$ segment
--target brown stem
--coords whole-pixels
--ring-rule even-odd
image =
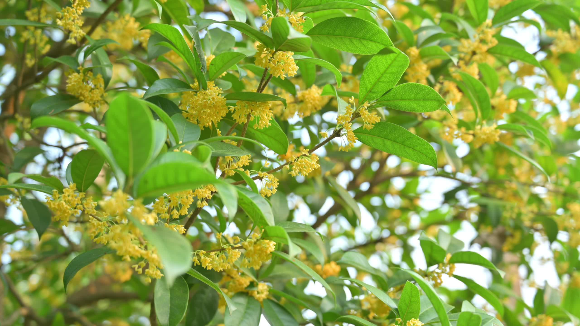
[[[188,229],[191,227],[194,222],[196,218],[199,214],[203,208],[197,207],[192,213],[189,217],[184,226],[185,232],[184,234],[187,234]]]

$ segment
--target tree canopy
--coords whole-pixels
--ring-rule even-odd
[[[155,325],[296,326],[300,325],[415,326],[543,326],[580,324],[580,144],[580,2],[576,0],[377,0],[8,0],[0,4],[0,325]]]

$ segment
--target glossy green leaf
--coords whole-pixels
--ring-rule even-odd
[[[26,190],[37,191],[52,195],[53,191],[54,188],[49,186],[36,184],[17,183],[15,184],[8,184],[0,186],[0,189],[21,189]]]
[[[465,284],[469,290],[479,295],[485,299],[500,315],[504,315],[504,307],[502,303],[496,295],[492,292],[479,284],[475,281],[467,278],[456,275],[452,276]]]
[[[299,238],[292,238],[292,242],[299,246],[313,255],[313,257],[317,260],[319,264],[324,265],[325,263],[325,256],[322,251],[320,247],[315,243],[312,240]]]
[[[360,83],[359,98],[361,102],[370,101],[380,98],[386,92],[391,89],[396,85],[407,68],[409,64],[409,59],[402,51],[390,46],[387,50],[383,50],[378,54],[373,56],[366,66],[361,77]]]
[[[245,58],[246,56],[245,54],[237,52],[225,52],[218,55],[212,60],[208,69],[209,71],[209,79],[214,80],[218,78],[225,72],[233,66]]]
[[[273,18],[271,25],[272,35],[276,51],[308,52],[312,41],[310,37],[298,32],[292,28],[285,17],[279,17]]]
[[[322,59],[309,57],[300,55],[295,55],[294,58],[298,63],[303,62],[311,64],[317,65],[326,69],[333,73],[335,77],[337,85],[337,87],[340,87],[342,80],[342,75],[339,69],[337,69],[334,65],[329,62]]]
[[[160,325],[165,326],[174,326],[178,325],[185,315],[187,309],[189,297],[189,288],[187,282],[181,277],[178,277],[170,288],[164,278],[157,280],[155,284],[154,295],[154,300],[155,312]]]
[[[52,213],[45,204],[35,199],[29,199],[25,197],[21,197],[21,203],[27,215],[29,220],[32,224],[38,234],[39,240],[43,234],[50,226]]]
[[[441,326],[451,326],[447,312],[443,303],[441,299],[435,291],[433,287],[420,275],[412,271],[408,270],[403,270],[408,274],[414,279],[424,292],[427,296],[431,302],[439,318]]]
[[[229,93],[224,96],[228,100],[250,101],[251,102],[263,102],[278,101],[282,103],[286,106],[286,99],[275,95],[269,94],[260,93],[252,92],[235,92],[233,93]]]
[[[193,91],[189,84],[177,79],[171,78],[166,78],[162,79],[157,79],[147,90],[143,96],[144,99],[159,95],[165,94],[178,93],[188,91]]]
[[[431,87],[422,84],[414,83],[405,83],[396,87],[377,100],[377,104],[393,109],[410,112],[430,112],[442,109],[448,112],[449,111],[445,105],[445,99]]]
[[[523,48],[508,45],[504,44],[499,44],[487,50],[487,52],[494,55],[501,56],[516,60],[533,65],[537,67],[542,67],[535,57],[535,56],[529,53]]]
[[[206,326],[213,319],[218,309],[220,298],[219,294],[209,286],[203,285],[194,294],[189,301],[187,314],[186,315],[185,325],[190,326]]]
[[[401,126],[386,122],[379,122],[372,129],[367,130],[362,127],[358,128],[354,132],[358,139],[363,143],[373,148],[405,158],[419,163],[428,165],[437,168],[437,157],[434,149],[427,141],[413,134]]]
[[[239,22],[233,21],[218,22],[224,24],[233,28],[234,28],[248,36],[254,40],[259,42],[263,44],[268,48],[274,48],[274,44],[273,39],[255,28],[247,24]]]
[[[143,63],[137,60],[129,59],[128,59],[130,62],[134,64],[144,77],[147,84],[151,87],[159,78],[157,71],[147,64]]]
[[[274,301],[268,299],[263,301],[263,312],[264,316],[268,322],[272,326],[297,326],[299,325],[295,318],[282,306],[278,303]]]
[[[111,44],[117,44],[119,43],[111,39],[109,39],[103,38],[105,39],[100,39],[96,40],[89,45],[84,51],[83,55],[85,59],[89,57],[92,53],[105,46]]]
[[[496,272],[502,276],[502,272],[499,271],[495,265],[490,262],[485,258],[478,253],[469,251],[461,251],[453,254],[449,262],[451,264],[456,264],[461,263],[481,266],[489,269]]]
[[[172,139],[172,142],[179,143],[180,140],[183,143],[200,140],[199,139],[201,132],[200,127],[188,121],[180,114],[176,114],[170,117],[172,121],[173,121],[177,131],[179,138],[178,140],[174,140],[173,135],[170,135],[170,139]]]
[[[337,322],[341,322],[351,324],[358,326],[376,326],[376,325],[360,317],[353,315],[345,315],[340,317],[335,320]]]
[[[380,289],[367,283],[361,281],[357,279],[341,277],[341,279],[347,280],[360,286],[365,288],[374,295],[380,300],[387,305],[393,309],[397,308],[397,305],[393,300],[387,293]]]
[[[151,108],[160,119],[166,126],[167,128],[170,132],[172,137],[171,138],[174,146],[175,145],[176,145],[175,139],[179,139],[179,134],[176,127],[175,123],[169,115],[168,113],[167,113],[161,108],[155,104],[151,102],[145,101],[143,101],[144,104]]]
[[[463,72],[458,72],[461,76],[467,91],[467,95],[473,107],[476,108],[480,112],[482,120],[484,121],[490,117],[491,111],[491,103],[489,95],[485,87],[481,82],[470,75]]]
[[[466,2],[467,6],[475,20],[478,26],[482,24],[486,21],[488,14],[488,0],[466,0]]]
[[[493,25],[499,25],[503,23],[508,22],[513,18],[522,14],[526,11],[533,8],[537,6],[542,2],[534,0],[515,0],[505,5],[500,7],[495,14],[492,21]]]
[[[226,312],[224,320],[225,321],[225,326],[256,326],[260,323],[261,312],[262,308],[259,302],[252,297],[242,293],[238,293],[231,299],[237,308],[234,312],[230,311],[229,306]]]
[[[30,114],[32,119],[42,116],[47,115],[54,115],[66,110],[75,105],[81,102],[78,98],[68,94],[59,94],[43,98],[33,103],[30,109]]]
[[[105,160],[97,151],[88,149],[90,150],[83,150],[75,155],[71,163],[71,177],[76,186],[79,191],[84,192],[91,186],[103,167]]]
[[[68,284],[79,271],[86,266],[92,263],[103,256],[110,253],[114,253],[114,250],[110,249],[106,247],[99,247],[82,253],[78,255],[69,263],[64,272],[63,277],[64,290],[66,292]]]
[[[189,275],[201,281],[212,288],[213,289],[217,292],[222,295],[222,296],[226,302],[229,314],[232,314],[232,312],[235,312],[238,308],[235,302],[222,291],[218,284],[217,284],[213,282],[205,276],[196,270],[192,268],[186,273]]]
[[[444,249],[438,244],[423,233],[419,238],[421,247],[427,263],[427,266],[437,265],[435,264],[443,263],[446,257],[447,253],[445,249]]]
[[[459,317],[457,322],[457,326],[480,326],[482,322],[482,317],[472,312],[466,311],[459,313]]]
[[[224,182],[214,183],[214,185],[216,188],[221,199],[228,211],[228,216],[232,217],[236,214],[238,206],[238,197],[237,188],[234,186]]]
[[[275,224],[274,218],[271,207],[267,201],[260,195],[248,190],[244,188],[237,187],[238,194],[239,198],[239,205],[254,222],[257,226],[264,227],[269,225],[272,226]]]
[[[377,53],[385,47],[393,46],[392,42],[386,33],[380,27],[360,18],[350,17],[338,17],[326,20],[314,26],[307,34],[314,42],[324,46],[351,53],[368,55]]]
[[[257,120],[251,121],[247,130],[246,136],[256,140],[267,147],[271,150],[278,154],[283,155],[287,153],[289,145],[288,138],[274,119],[270,120],[270,126],[261,129],[253,128],[257,124]]]
[[[407,282],[403,289],[398,305],[399,314],[402,321],[403,325],[406,325],[409,320],[414,319],[418,319],[420,312],[420,294],[418,288],[413,284],[407,281]]]

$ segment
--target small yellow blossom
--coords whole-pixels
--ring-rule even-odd
[[[236,122],[240,124],[245,124],[248,120],[248,116],[250,121],[257,117],[258,119],[254,127],[256,129],[262,129],[270,126],[270,121],[273,117],[273,113],[270,102],[259,102],[241,101],[237,101],[236,106],[233,110],[233,114],[232,116]]]
[[[275,249],[275,242],[268,240],[260,239],[260,233],[254,233],[251,238],[245,241],[242,245],[245,250],[244,258],[242,260],[241,267],[250,267],[256,269],[256,270],[260,268],[264,262],[271,260],[271,254]]]
[[[263,185],[261,189],[260,190],[260,194],[264,197],[269,197],[276,193],[277,192],[278,182],[278,178],[277,178],[272,174],[265,172],[259,172],[258,175],[262,181]]]
[[[265,283],[261,283],[261,281],[258,285],[256,290],[249,291],[249,294],[257,300],[257,301],[262,302],[266,299],[268,298],[269,292],[269,288],[267,284]]]
[[[298,70],[298,67],[295,62],[293,57],[293,52],[287,51],[277,51],[266,48],[263,44],[258,44],[257,49],[255,64],[260,67],[269,69],[269,71],[274,77],[278,77],[282,79],[295,76]]]
[[[104,78],[99,74],[95,77],[92,71],[87,71],[80,66],[78,73],[74,72],[69,74],[67,78],[66,90],[70,94],[78,98],[88,105],[93,108],[99,108],[105,103],[103,99],[104,93]]]
[[[64,30],[69,32],[69,38],[66,42],[72,43],[76,43],[81,40],[85,36],[85,32],[81,29],[84,24],[84,20],[80,17],[86,8],[90,6],[90,0],[71,0],[72,5],[67,7],[63,8],[62,12],[57,13],[57,19],[56,21],[59,26],[63,27]]]
[[[226,156],[221,159],[219,166],[220,170],[227,176],[232,176],[235,174],[235,170],[241,169],[245,166],[249,165],[251,162],[251,155],[243,155],[245,156],[238,157]]]
[[[330,263],[322,265],[316,265],[314,269],[318,274],[324,278],[327,278],[333,276],[338,276],[341,270],[341,268],[336,262],[332,261]]]
[[[201,129],[215,125],[222,120],[228,111],[225,97],[222,96],[223,90],[214,84],[216,83],[209,81],[207,90],[200,90],[196,92],[191,91],[183,93],[180,108],[183,112],[183,116],[191,122],[199,125]],[[195,83],[192,88],[198,88]]]
[[[498,127],[494,124],[490,126],[486,126],[478,125],[474,131],[474,137],[473,145],[478,148],[485,144],[492,144],[499,141],[499,137],[502,132],[496,128]]]
[[[415,47],[410,47],[406,52],[409,58],[410,62],[409,66],[405,74],[405,79],[409,82],[414,82],[423,84],[427,84],[427,78],[430,74],[430,70],[427,65],[421,59],[419,50]]]
[[[321,96],[323,90],[315,85],[312,85],[308,90],[298,92],[298,100],[302,102],[298,107],[298,114],[301,118],[310,116],[311,114],[320,110],[327,102],[327,98]]]

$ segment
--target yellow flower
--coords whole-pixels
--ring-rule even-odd
[[[337,117],[337,128],[341,127],[344,132],[346,132],[346,137],[347,145],[341,145],[339,148],[340,151],[348,151],[354,147],[354,143],[357,141],[357,137],[356,137],[352,128],[352,122],[351,122],[354,112],[354,99],[351,99],[351,104],[348,105],[345,112]]]
[[[197,207],[200,208],[204,207],[208,205],[207,201],[211,199],[213,195],[213,194],[217,192],[217,189],[212,185],[210,184],[203,187],[201,187],[193,191],[193,196],[197,197],[198,201],[197,203]]]
[[[298,114],[301,118],[310,116],[311,114],[320,110],[326,103],[328,99],[325,97],[321,96],[323,90],[315,85],[312,85],[308,90],[298,92],[298,100],[302,102],[298,107]]]
[[[3,195],[5,196],[0,196],[0,202],[1,202],[6,206],[11,206],[12,204],[16,204],[17,202],[16,196],[8,195]],[[0,177],[0,185],[4,185],[8,184],[8,182],[6,178]]]
[[[488,49],[498,44],[497,38],[492,37],[499,31],[496,28],[492,28],[492,24],[491,20],[488,20],[478,27],[477,32],[472,39],[461,39],[461,44],[457,47],[460,54],[460,59],[465,62],[488,63],[493,63],[493,57],[487,53]]]
[[[554,38],[553,43],[550,48],[554,54],[567,53],[576,53],[580,47],[580,41],[577,36],[580,36],[580,29],[578,26],[574,26],[574,29],[569,33],[560,29],[557,31],[548,30],[546,33],[549,37]]]
[[[84,20],[80,17],[86,8],[90,7],[90,0],[71,0],[72,5],[68,7],[63,8],[62,12],[57,13],[57,19],[56,21],[59,26],[63,27],[64,30],[69,32],[69,38],[66,42],[72,43],[76,43],[85,37],[85,33],[82,29],[83,23],[84,25]]]
[[[141,42],[146,47],[151,32],[148,30],[144,30],[140,28],[140,24],[130,14],[120,15],[117,14],[117,18],[111,21],[107,21],[104,28],[98,28],[93,35],[93,38],[109,38],[119,43],[120,44],[110,44],[106,46],[112,50],[113,50],[119,47],[125,50],[132,50],[135,41]]]
[[[495,119],[502,119],[505,114],[509,114],[515,112],[517,108],[518,102],[513,99],[507,99],[507,96],[503,93],[495,95],[491,100],[491,103],[495,110]]]
[[[289,172],[293,176],[299,176],[297,175],[308,176],[312,172],[320,168],[319,162],[319,157],[315,154],[309,154],[308,150],[302,148],[300,156],[295,159],[291,165],[293,169]]]
[[[319,265],[321,264],[315,266],[315,270],[318,274],[324,278],[327,278],[333,276],[338,276],[341,270],[341,268],[336,262],[332,261],[330,263],[326,264],[323,265],[325,266]]]
[[[68,75],[66,89],[68,93],[78,98],[88,105],[93,108],[98,108],[105,103],[103,99],[104,93],[104,81],[102,75],[93,76],[93,71],[85,71],[81,66],[78,73],[74,72]]]
[[[202,250],[194,252],[194,256],[193,261],[195,266],[200,265],[204,268],[208,270],[214,270],[218,272],[224,271],[232,268],[237,259],[241,256],[241,251],[232,249],[231,245],[221,249],[224,250],[208,252]]]
[[[424,325],[419,319],[413,318],[409,320],[408,320],[406,324],[406,326],[422,326]]]
[[[191,122],[199,125],[201,129],[215,125],[222,120],[228,111],[226,100],[222,95],[223,91],[212,82],[209,81],[207,90],[200,90],[197,92],[189,91],[183,93],[180,108],[183,112],[183,116]],[[197,85],[192,85],[192,88],[197,88]]]
[[[406,71],[405,75],[405,79],[409,82],[414,82],[423,84],[427,84],[427,78],[430,74],[430,70],[427,65],[421,59],[419,50],[415,47],[410,47],[406,52],[409,58],[410,62],[409,67]]]
[[[264,262],[271,260],[271,254],[275,249],[276,243],[272,241],[268,240],[259,239],[260,235],[259,233],[254,233],[251,238],[245,241],[242,245],[245,250],[244,258],[242,260],[241,267],[249,267],[253,268],[257,270],[261,267]]]
[[[263,68],[267,68],[273,76],[283,79],[287,76],[292,77],[296,75],[298,68],[292,56],[294,52],[286,51],[277,51],[266,48],[263,44],[258,44],[257,49],[255,64]]]
[[[235,170],[241,169],[245,166],[249,165],[251,162],[251,155],[246,155],[239,157],[225,156],[220,162],[219,167],[222,172],[227,176],[232,176],[235,174]]]
[[[489,126],[484,126],[478,125],[474,131],[475,138],[473,143],[476,148],[478,148],[485,144],[492,144],[499,141],[499,137],[501,133],[501,131],[497,129],[495,124]]]
[[[367,108],[369,103],[365,102],[361,107],[359,107],[358,111],[363,121],[363,128],[369,130],[373,128],[375,123],[376,124],[380,121],[380,117],[378,116],[376,112],[369,113]]]
[[[373,294],[367,294],[361,301],[361,308],[364,310],[369,310],[369,318],[372,319],[376,316],[376,317],[381,318],[388,316],[391,311],[391,308],[379,299]]]
[[[266,283],[262,283],[260,282],[257,287],[257,290],[255,290],[249,291],[249,294],[253,297],[259,302],[263,302],[263,300],[267,299],[269,294],[269,288],[267,284]]]
[[[154,204],[153,207],[154,212],[158,214],[160,219],[177,219],[181,216],[188,214],[189,208],[193,202],[193,197],[196,196],[192,190],[187,190],[185,191],[179,192],[164,196],[159,197]]]
[[[269,197],[276,193],[277,192],[278,182],[278,178],[277,178],[272,174],[265,172],[259,172],[258,175],[262,181],[263,184],[261,189],[260,190],[260,194],[264,197]]]
[[[85,192],[76,192],[76,184],[72,183],[68,188],[64,188],[62,196],[57,190],[53,190],[52,197],[47,197],[47,205],[54,214],[51,220],[60,222],[64,225],[68,225],[69,220],[73,217],[80,217],[83,211],[86,211],[86,213],[96,215],[96,211],[95,210],[96,204],[91,197],[85,198]]]
[[[237,101],[234,111],[232,116],[236,122],[240,124],[245,124],[248,120],[248,116],[250,121],[257,117],[259,118],[254,126],[255,129],[262,129],[270,126],[270,121],[273,117],[273,113],[270,102],[259,102],[241,101]]]

